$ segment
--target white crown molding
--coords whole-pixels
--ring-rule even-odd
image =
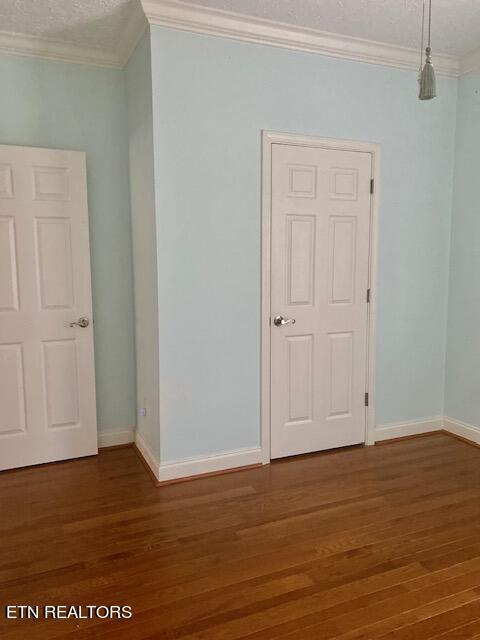
[[[148,25],[147,21],[140,4],[134,4],[121,38],[115,51],[109,51],[96,48],[82,46],[47,37],[40,37],[10,32],[0,31],[0,54],[8,54],[37,57],[64,62],[123,69]]]
[[[141,6],[140,3],[134,5],[130,15],[130,17],[126,26],[117,51],[117,58],[120,67],[125,67],[129,59],[148,26],[148,22]]]
[[[141,5],[133,5],[132,13],[116,50],[110,51],[77,45],[52,38],[0,31],[0,54],[8,54],[37,57],[66,62],[116,68],[124,67],[144,32],[148,23],[190,32],[285,48],[298,51],[319,54],[332,57],[416,71],[418,67],[418,51],[408,48],[306,28],[297,27],[287,24],[248,16],[227,11],[216,10],[176,0],[141,0]],[[437,73],[453,77],[480,70],[480,49],[460,58],[441,54],[434,54],[434,62]]]
[[[463,75],[472,72],[480,72],[480,48],[479,48],[463,56],[460,61],[460,71],[459,75]]]
[[[16,55],[37,57],[70,63],[83,64],[106,67],[120,68],[122,65],[116,54],[98,49],[94,49],[60,41],[53,39],[22,34],[0,31],[0,54],[12,54]]]
[[[306,28],[295,27],[287,24],[204,7],[196,6],[176,0],[141,0],[145,14],[150,24],[173,28],[191,32],[286,48],[298,51],[321,54],[332,57],[410,70],[418,70],[419,62],[419,51],[403,47]],[[437,53],[434,58],[436,73],[455,77],[459,75],[460,66],[458,58]]]

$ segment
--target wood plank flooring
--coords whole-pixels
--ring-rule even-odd
[[[66,639],[71,640],[132,640],[149,639],[222,640],[315,639],[462,640],[480,638],[480,450],[443,434],[391,444],[288,459],[262,468],[156,488],[132,449],[107,450],[94,458],[0,474],[0,637],[4,640]],[[6,620],[5,604],[130,605],[134,613],[130,620]]]

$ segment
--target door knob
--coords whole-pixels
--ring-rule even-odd
[[[273,322],[275,326],[283,326],[289,324],[295,324],[296,320],[293,318],[286,319],[282,316],[278,315],[274,317]]]
[[[78,326],[79,327],[84,328],[88,327],[90,322],[88,318],[86,317],[81,317],[76,321],[74,321],[69,324],[70,327]]]

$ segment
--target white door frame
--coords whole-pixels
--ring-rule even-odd
[[[271,355],[270,332],[271,304],[271,186],[272,164],[272,144],[279,144],[314,147],[338,150],[364,152],[372,154],[372,178],[374,182],[374,192],[371,199],[369,274],[370,303],[368,307],[368,319],[367,386],[365,390],[369,395],[369,405],[366,409],[366,423],[365,444],[372,446],[375,442],[375,415],[376,315],[378,244],[379,200],[381,148],[378,144],[354,141],[323,138],[302,135],[262,131],[262,293],[261,316],[261,438],[262,460],[265,465],[271,460],[270,447],[271,423],[270,413],[271,389],[271,374],[270,369]]]

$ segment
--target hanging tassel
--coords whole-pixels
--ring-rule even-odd
[[[426,59],[420,77],[420,83],[419,100],[429,100],[436,97],[436,83],[435,72],[431,60],[431,51],[430,47],[426,47]]]
[[[429,0],[428,25],[428,43],[425,50],[426,56],[425,63],[422,70],[422,57],[421,55],[420,67],[421,71],[419,77],[419,83],[420,87],[419,92],[419,100],[429,100],[436,97],[436,82],[435,73],[431,59],[431,28],[432,0]],[[423,51],[424,26],[425,18],[425,8],[426,0],[423,0],[422,23],[422,35],[421,54]]]

